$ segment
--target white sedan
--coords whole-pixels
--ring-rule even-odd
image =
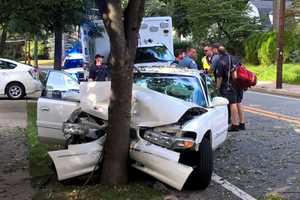
[[[37,70],[32,67],[12,60],[0,58],[0,95],[6,95],[10,98],[13,99],[18,99],[22,98],[27,95],[35,92],[41,90],[41,84],[39,80],[38,79]]]
[[[213,168],[213,151],[226,140],[228,124],[227,100],[216,96],[213,85],[210,79],[196,70],[169,68],[153,68],[143,68],[135,73],[134,80],[131,121],[131,135],[130,156],[132,160],[132,166],[179,190],[185,185],[191,185],[195,187],[204,189],[210,184]],[[38,111],[37,122],[39,138],[45,142],[65,142],[67,149],[48,152],[54,163],[59,180],[63,180],[92,172],[97,166],[98,161],[102,158],[103,147],[107,133],[108,108],[110,95],[110,82],[84,82],[79,85],[69,74],[57,71],[49,71],[46,87],[38,101]]]

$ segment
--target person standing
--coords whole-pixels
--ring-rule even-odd
[[[183,59],[185,56],[185,51],[182,49],[176,49],[175,52],[175,61],[172,62],[171,65],[176,64],[177,66],[182,59],[183,61]]]
[[[103,56],[99,54],[98,53],[95,57],[95,62],[93,66],[91,68],[89,74],[89,80],[94,81],[108,81],[109,71],[107,66],[103,64]]]
[[[216,67],[216,84],[217,88],[222,96],[228,99],[229,103],[229,114],[231,121],[231,125],[227,131],[234,131],[245,130],[245,118],[243,110],[242,102],[243,96],[243,90],[239,88],[234,81],[236,77],[235,64],[238,64],[238,59],[228,54],[223,46],[220,46],[218,50],[220,58],[217,66]]]
[[[219,63],[220,56],[219,54],[219,50],[220,44],[218,43],[214,43],[212,46],[212,52],[211,65],[210,74],[211,72],[214,76],[215,83],[217,78],[216,75],[216,68],[218,67]]]
[[[181,60],[179,62],[179,66],[192,69],[198,69],[198,66],[195,60],[196,60],[197,56],[197,52],[195,48],[189,48],[186,53],[185,57]]]
[[[204,56],[201,61],[202,61],[202,65],[203,69],[206,73],[209,73],[211,68],[211,60],[213,56],[213,54],[212,47],[209,45],[208,45],[203,48]]]

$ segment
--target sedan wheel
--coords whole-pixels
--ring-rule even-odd
[[[7,96],[12,99],[18,99],[22,98],[25,94],[25,90],[23,86],[21,84],[17,83],[14,83],[10,84],[7,88]]]

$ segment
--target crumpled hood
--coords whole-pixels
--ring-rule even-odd
[[[133,85],[131,124],[132,127],[152,127],[159,126],[176,123],[189,109],[195,108],[204,109],[193,103],[187,102],[180,99],[176,98],[145,88],[135,85]],[[105,120],[108,120],[108,112],[109,100],[111,93],[111,82],[82,82],[80,85],[80,96],[81,102],[80,102],[82,110],[98,117]]]

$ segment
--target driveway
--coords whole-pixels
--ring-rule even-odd
[[[25,135],[26,127],[26,101],[21,100],[19,101],[6,100],[2,98],[0,101],[0,200],[27,200],[32,199],[33,190],[30,183],[29,167],[27,146],[26,141],[26,133]]]

